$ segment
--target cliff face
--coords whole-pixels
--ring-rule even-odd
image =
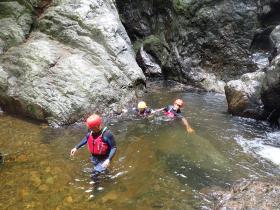
[[[74,1],[53,1],[46,6],[40,2],[31,2],[27,5],[20,1],[2,2],[0,12],[0,28],[9,29],[0,31],[0,105],[4,111],[22,114],[37,119],[42,120],[54,125],[73,123],[91,112],[102,112],[116,109],[122,106],[125,102],[134,98],[143,87],[145,77],[135,61],[135,56],[129,39],[124,28],[121,23],[113,1],[82,0]]]
[[[258,24],[257,12],[258,6],[254,1],[241,1],[237,0],[223,1],[191,1],[172,0],[164,1],[139,1],[117,0],[117,4],[124,24],[137,49],[137,44],[142,43],[146,51],[155,57],[157,62],[161,66],[165,76],[171,78],[186,82],[190,81],[199,82],[200,78],[196,78],[192,75],[202,69],[208,72],[212,72],[220,78],[226,81],[235,78],[243,73],[249,72],[255,70],[255,65],[249,58],[250,54],[249,50]]]

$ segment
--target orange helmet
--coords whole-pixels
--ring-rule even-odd
[[[176,104],[181,107],[185,104],[184,103],[182,99],[176,99],[174,102],[174,104]]]
[[[98,115],[94,114],[90,116],[89,116],[86,121],[86,124],[89,129],[92,129],[93,127],[100,126],[102,123],[102,118]]]

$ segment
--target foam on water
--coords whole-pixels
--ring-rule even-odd
[[[280,148],[275,146],[269,145],[265,142],[271,142],[275,141],[275,138],[279,139],[280,135],[280,132],[273,132],[267,134],[266,137],[260,138],[256,138],[252,140],[250,140],[246,139],[239,135],[235,137],[235,139],[242,147],[245,151],[246,152],[250,152],[256,155],[258,155],[274,163],[275,164],[280,166]]]

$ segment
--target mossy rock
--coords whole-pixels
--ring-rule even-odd
[[[172,2],[174,11],[178,14],[183,14],[189,11],[190,9],[190,5],[192,2],[192,0],[173,0]]]
[[[143,46],[146,51],[154,54],[154,53],[158,52],[162,52],[164,49],[164,48],[168,46],[167,43],[166,43],[163,41],[158,37],[154,35],[150,35],[152,36],[148,36],[143,42]]]
[[[163,64],[168,56],[169,54],[169,48],[168,44],[157,36],[153,35],[152,35],[148,37],[143,41],[143,49],[150,54],[155,57],[157,61],[159,64]]]

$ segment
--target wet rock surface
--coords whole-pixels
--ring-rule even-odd
[[[147,76],[152,77],[162,77],[162,71],[160,67],[156,62],[154,58],[149,54],[143,50],[143,47],[141,47],[136,56],[136,60],[141,68],[144,70],[144,74]]]
[[[271,123],[278,126],[279,128],[280,110],[280,55],[278,55],[272,62],[271,66],[267,69],[265,78],[263,88],[262,87],[261,99],[264,105],[265,110],[269,113],[268,119],[270,123]]]
[[[280,209],[280,184],[279,180],[261,181],[254,181],[244,180],[246,181],[241,181],[233,185],[229,191],[216,191],[210,194],[210,197],[215,201],[215,205],[214,209],[219,209],[223,210],[228,209],[233,209],[237,210],[246,209],[269,210],[274,209]]]
[[[265,74],[264,72],[256,72],[254,73],[248,73],[243,75],[240,80],[233,80],[227,83],[225,87],[225,93],[227,98],[228,106],[228,110],[230,114],[246,117],[258,119],[263,119],[263,110],[262,106],[263,106],[261,99],[261,92],[262,86],[264,82]]]

